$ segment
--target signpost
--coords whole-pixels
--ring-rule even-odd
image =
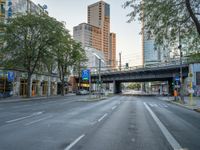
[[[8,81],[10,82],[14,81],[14,72],[9,71],[8,74]]]
[[[89,92],[91,95],[91,84],[90,71],[89,69],[84,69],[86,70],[82,70],[82,80],[84,81],[88,81],[89,83]]]
[[[90,77],[90,70],[88,69],[84,70],[82,70],[82,80],[89,81]]]
[[[175,79],[175,81],[180,81],[180,80],[179,76],[176,76]]]

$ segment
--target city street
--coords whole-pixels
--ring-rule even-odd
[[[85,101],[89,96],[75,96],[46,99],[19,102],[0,103],[0,150],[176,150],[200,150],[200,113],[180,107],[164,101],[160,100],[156,97],[128,96],[114,96],[102,101]]]

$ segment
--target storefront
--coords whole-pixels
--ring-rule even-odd
[[[48,82],[47,81],[43,81],[41,82],[42,90],[42,96],[46,96],[48,91]]]
[[[14,75],[13,77],[14,73],[12,72],[0,70],[0,97],[7,97],[12,96],[13,92],[13,85]],[[10,74],[11,72],[12,74],[12,79],[11,81]]]
[[[27,79],[22,79],[24,78],[20,79],[20,96],[24,97],[27,96]]]
[[[37,80],[33,80],[32,83],[32,96],[38,96],[39,94],[40,87],[39,86],[39,82],[41,82]]]
[[[28,93],[27,89],[28,85],[28,77],[26,72],[17,71],[1,70],[0,71],[0,97],[17,96],[19,96],[26,97]],[[57,95],[57,84],[59,82],[59,78],[56,76],[51,76],[39,74],[33,74],[31,80],[32,81],[30,85],[31,86],[30,93],[31,91],[31,96],[44,96]],[[60,87],[58,87],[59,91],[60,89]]]
[[[51,82],[51,95],[57,95],[56,90],[57,92],[56,87],[57,89],[56,83],[57,82]]]

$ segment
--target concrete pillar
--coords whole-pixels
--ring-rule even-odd
[[[32,84],[33,78],[31,77],[30,85],[30,89],[29,89],[32,97]],[[28,84],[28,83],[27,82],[27,84]]]
[[[169,80],[168,81],[168,89],[169,87],[168,91],[169,95],[173,96],[173,91],[174,91],[172,83],[173,83],[173,79]]]
[[[39,86],[39,96],[42,96],[42,85],[41,85],[43,81],[40,79]]]
[[[118,94],[122,92],[121,89],[121,82],[115,81],[113,81],[113,88],[114,88],[113,92],[114,94]]]
[[[15,81],[14,80],[13,91],[14,92],[13,95],[15,96],[19,96],[20,94],[20,78],[18,74]]]

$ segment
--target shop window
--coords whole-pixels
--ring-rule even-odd
[[[27,80],[25,79],[21,79],[20,82],[20,96],[27,96]]]

